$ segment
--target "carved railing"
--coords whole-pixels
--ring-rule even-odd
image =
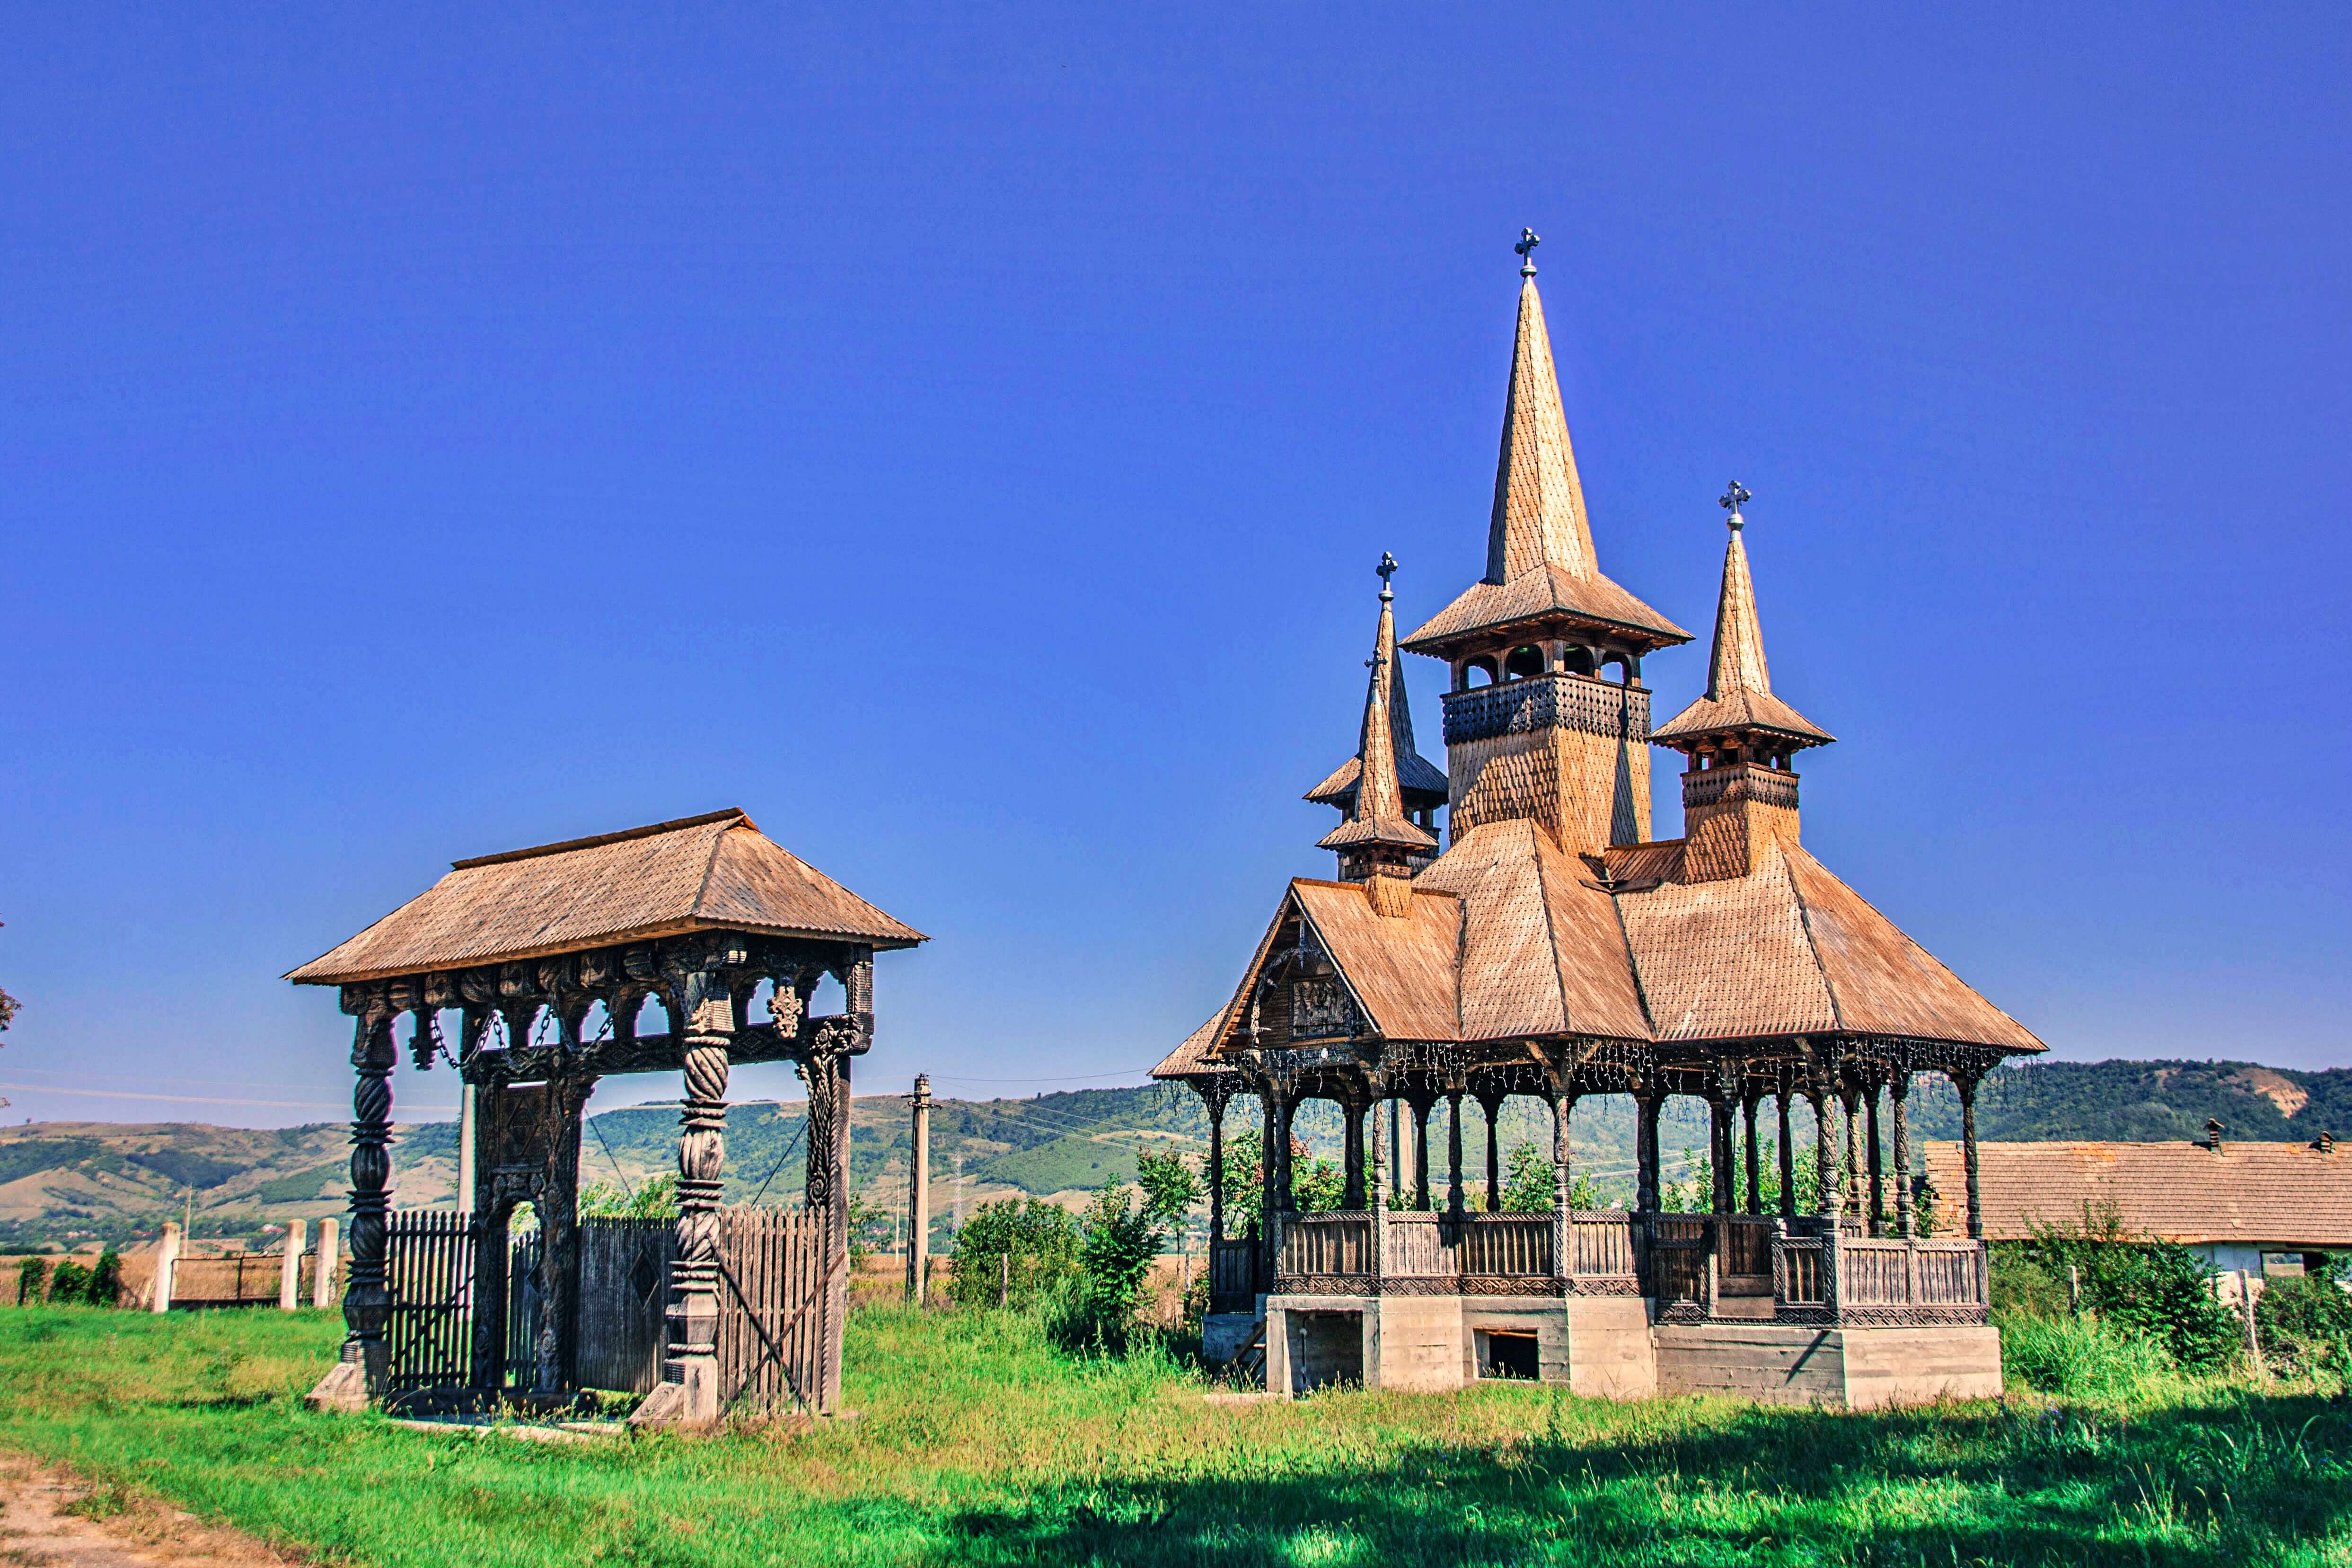
[[[1574,1211],[1568,1225],[1572,1238],[1570,1277],[1611,1279],[1638,1278],[1639,1249],[1633,1217],[1624,1211]]]
[[[1721,1237],[1720,1274],[1752,1279],[1768,1279],[1772,1273],[1771,1251],[1775,1232],[1774,1220],[1758,1216],[1729,1215],[1717,1218]]]
[[[1776,1316],[1790,1309],[1826,1310],[1829,1305],[1826,1252],[1828,1244],[1821,1238],[1790,1237],[1779,1239],[1772,1251]]]
[[[1255,1237],[1217,1240],[1210,1248],[1210,1311],[1221,1312],[1254,1310],[1259,1289],[1257,1271],[1260,1245]]]
[[[1622,735],[1637,742],[1647,739],[1650,728],[1649,690],[1638,686],[1623,686],[1598,678],[1557,672],[1447,693],[1443,698],[1443,734],[1448,746],[1506,734],[1540,731],[1557,726],[1614,738]]]
[[[1373,1220],[1369,1211],[1340,1211],[1291,1215],[1284,1223],[1279,1273],[1286,1278],[1368,1278],[1373,1271]]]
[[[1457,1250],[1458,1267],[1462,1274],[1498,1278],[1548,1278],[1552,1276],[1555,1225],[1549,1214],[1496,1214],[1465,1215]]]
[[[1442,1215],[1428,1211],[1396,1211],[1385,1215],[1386,1249],[1381,1260],[1382,1276],[1426,1279],[1458,1275],[1455,1238],[1451,1226],[1441,1224]]]
[[[1990,1310],[1984,1244],[1970,1240],[1898,1240],[1841,1238],[1836,1245],[1835,1309],[1841,1321],[1984,1322]]]

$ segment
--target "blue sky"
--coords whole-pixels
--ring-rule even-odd
[[[1523,223],[1543,233],[1542,282],[1603,568],[1694,630],[1710,623],[1727,478],[1740,478],[1775,687],[1842,741],[1806,760],[1807,842],[1830,866],[2064,1056],[2227,1056],[2315,1068],[2350,1060],[2346,1014],[2346,430],[2351,427],[2352,16],[2340,8],[837,8],[19,11],[0,56],[0,979],[26,1005],[0,1056],[9,1116],[315,1121],[344,1101],[347,1031],[331,996],[276,978],[425,886],[452,858],[739,805],[775,837],[937,940],[879,963],[880,1035],[859,1087],[983,1094],[1132,1080],[1218,1002],[1329,815],[1297,797],[1352,749],[1382,549],[1410,624],[1481,571]],[[1704,684],[1703,646],[1648,661],[1662,715]],[[1409,660],[1425,752],[1437,758],[1437,665]],[[454,1103],[450,1079],[403,1073],[404,1110]],[[1675,771],[1659,767],[1659,831],[1675,831]],[[599,1102],[676,1092],[652,1079],[610,1087]]]

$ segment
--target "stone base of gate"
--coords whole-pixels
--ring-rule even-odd
[[[1255,1335],[1260,1316],[1252,1310],[1205,1314],[1202,1322],[1202,1357],[1212,1366],[1222,1366],[1233,1361]]]
[[[686,1381],[658,1383],[626,1420],[631,1427],[665,1427],[689,1430],[708,1428],[718,1424],[721,1414],[716,1361],[697,1361],[682,1366]]]
[[[369,1399],[364,1367],[358,1362],[339,1362],[305,1396],[305,1405],[314,1410],[356,1413],[368,1408]]]

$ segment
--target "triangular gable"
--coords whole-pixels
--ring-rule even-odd
[[[1292,884],[1292,896],[1373,1029],[1385,1039],[1448,1042],[1459,1037],[1456,1007],[1461,900],[1449,894],[1415,889],[1406,915],[1393,919],[1374,912],[1360,884],[1298,880]]]

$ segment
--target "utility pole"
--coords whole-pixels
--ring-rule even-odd
[[[929,1081],[927,1073],[915,1077],[911,1105],[912,1160],[908,1215],[908,1236],[907,1247],[908,1300],[918,1306],[925,1303],[927,1288],[929,1161],[929,1128],[930,1102]]]

